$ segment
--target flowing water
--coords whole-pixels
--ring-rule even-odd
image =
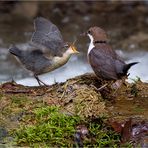
[[[9,54],[7,48],[1,48],[0,62],[1,66],[0,71],[0,81],[2,82],[7,81],[11,81],[13,78],[17,83],[25,85],[30,86],[38,85],[36,81],[32,76],[30,72],[24,69],[19,62],[15,61],[17,60],[10,55]],[[66,64],[62,67],[52,72],[39,76],[44,82],[48,84],[52,84],[56,82],[63,82],[68,79],[88,72],[92,72],[92,70],[87,61],[86,54],[83,52],[79,54],[81,55],[75,55],[71,57],[67,64]],[[138,61],[139,63],[131,68],[129,72],[130,73],[129,80],[130,82],[137,77],[140,77],[142,81],[147,81],[148,79],[148,74],[147,76],[148,71],[147,67],[148,63],[148,52],[143,51],[131,52],[124,52],[120,50],[116,51],[127,59],[127,63],[130,62]],[[20,46],[24,46],[26,45],[22,45]]]

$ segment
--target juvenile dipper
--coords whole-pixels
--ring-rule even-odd
[[[135,62],[127,64],[123,61],[111,47],[108,43],[107,36],[106,32],[102,29],[98,27],[91,27],[87,32],[87,34],[89,37],[91,41],[90,42],[88,50],[88,59],[91,66],[97,77],[101,78],[105,80],[115,80],[122,79],[122,77],[127,76],[128,71],[130,68],[132,66],[138,63],[139,62]]]
[[[36,79],[39,85],[43,84],[46,85],[45,83],[41,81],[38,77],[38,75],[52,71],[60,67],[66,63],[68,61],[72,54],[74,54],[78,53],[78,52],[73,44],[69,45],[64,43],[62,36],[58,28],[52,23],[48,20],[44,18],[40,17],[37,17],[34,22],[35,32],[33,33],[31,41],[33,46],[31,46],[31,48],[26,50],[22,50],[14,46],[9,49],[9,52],[17,57],[22,64],[23,64],[25,68],[31,71]],[[62,50],[66,48],[66,50],[64,51]]]

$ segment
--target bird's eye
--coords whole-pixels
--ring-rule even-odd
[[[92,31],[88,30],[88,34],[91,34],[91,32]]]

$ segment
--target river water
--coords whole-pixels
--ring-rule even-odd
[[[0,73],[0,82],[4,82],[14,80],[18,83],[21,84],[29,86],[33,86],[38,85],[37,81],[33,78],[31,73],[23,68],[19,62],[8,53],[8,49],[6,48],[1,48],[0,51],[1,52],[0,57],[0,66],[1,64]],[[52,84],[56,82],[63,82],[70,78],[89,72],[93,72],[90,66],[87,61],[86,54],[85,52],[82,52],[78,55],[73,55],[70,59],[67,64],[66,64],[60,68],[52,72],[39,76],[41,80],[48,84]],[[147,81],[148,79],[148,74],[147,76],[148,70],[147,66],[148,64],[148,52],[144,51],[129,52],[120,50],[115,51],[121,56],[126,59],[128,59],[126,61],[127,63],[136,61],[140,62],[129,70],[130,76],[129,75],[129,80],[131,83],[133,78],[134,79],[138,77],[143,81]],[[25,44],[21,44],[23,45],[19,45],[19,47],[25,48]]]

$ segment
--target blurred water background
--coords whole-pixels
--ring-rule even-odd
[[[78,37],[80,33],[84,32],[91,26],[99,26],[105,29],[109,36],[111,46],[117,51],[120,56],[124,58],[126,62],[138,61],[140,63],[132,67],[129,72],[130,72],[129,80],[131,81],[137,77],[140,77],[142,81],[146,82],[148,79],[148,10],[148,1],[114,1],[110,0],[102,2],[88,1],[61,1],[47,1],[43,2],[39,1],[30,2],[24,1],[0,1],[0,83],[4,82],[14,80],[18,83],[25,85],[31,86],[38,85],[36,81],[32,76],[32,74],[23,68],[13,56],[8,53],[8,48],[13,44],[21,48],[27,48],[28,43],[34,30],[33,25],[33,19],[38,16],[42,16],[50,20],[59,27],[62,33],[64,40],[71,42],[75,40],[78,36],[77,47],[81,53],[72,57],[67,64],[60,68],[54,71],[40,76],[41,80],[48,84],[52,84],[56,82],[62,82],[69,78],[92,71],[92,70],[87,61],[86,55],[89,42],[88,37],[84,38]]]

